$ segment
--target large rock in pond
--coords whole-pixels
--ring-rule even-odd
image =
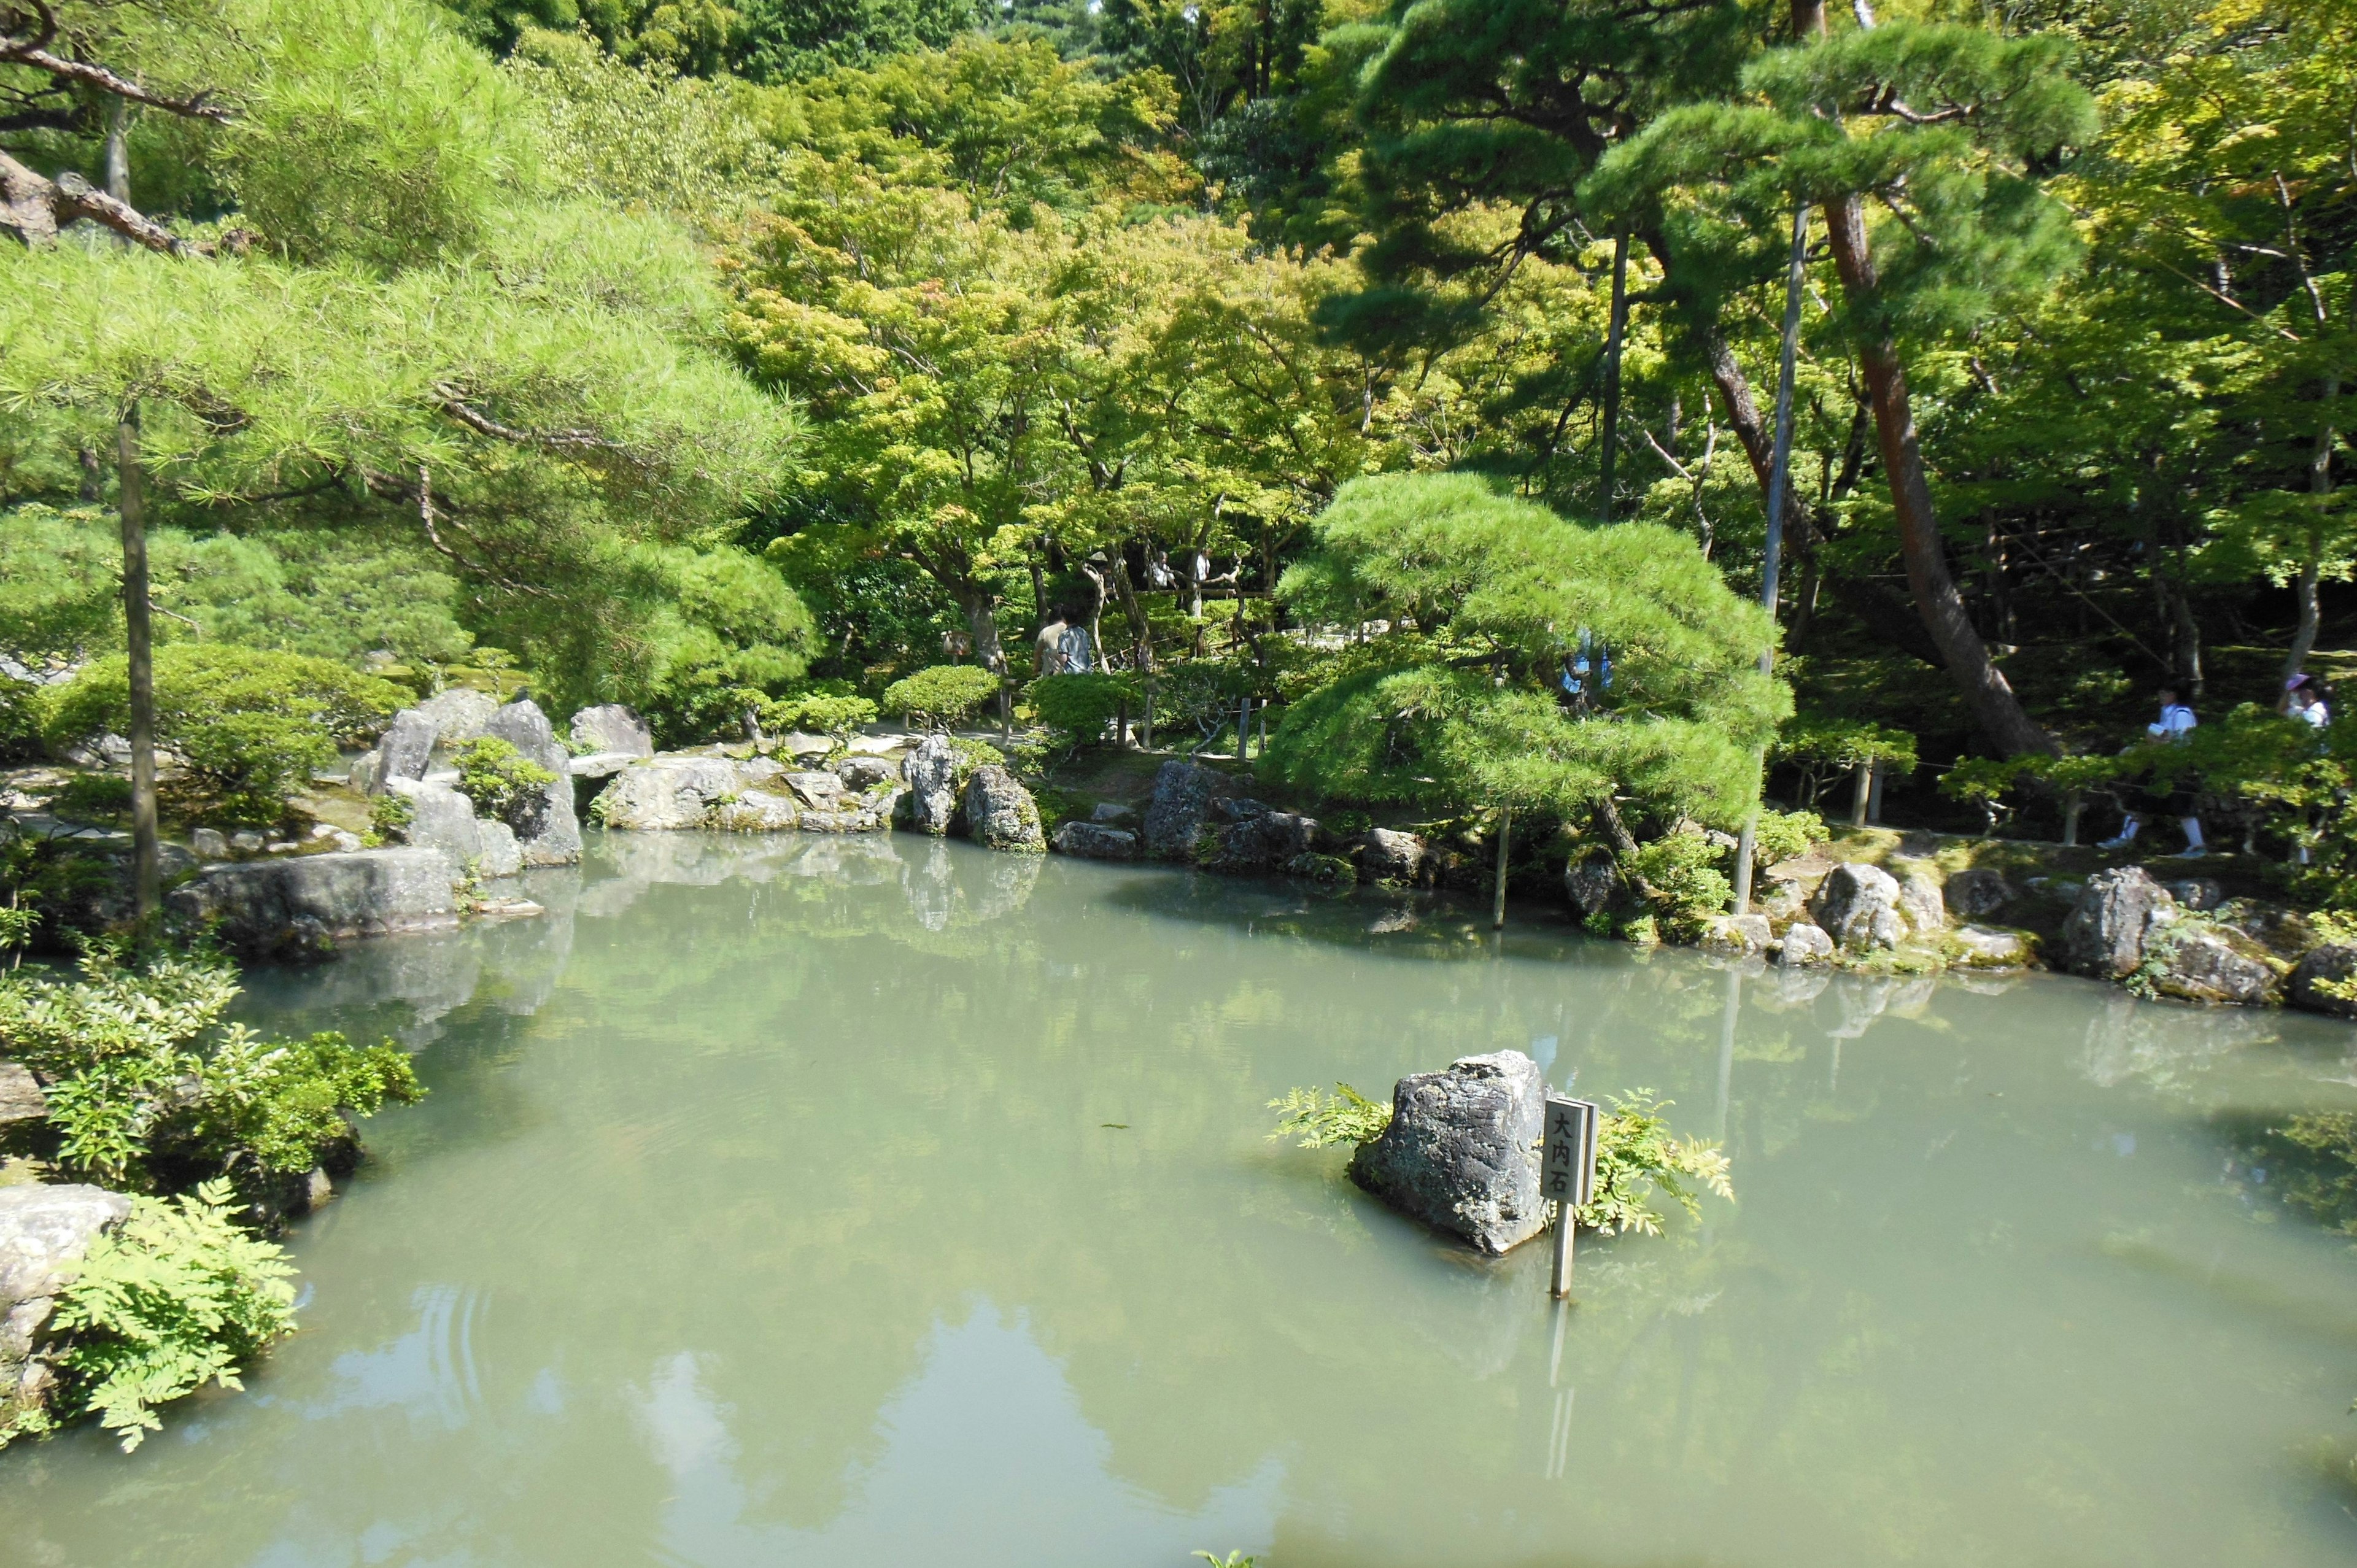
[[[1544,1087],[1537,1064],[1520,1051],[1461,1058],[1444,1071],[1410,1075],[1395,1085],[1393,1121],[1382,1135],[1357,1150],[1349,1170],[1356,1184],[1400,1211],[1464,1239],[1483,1253],[1500,1255],[1539,1232],[1545,1221],[1534,1149],[1543,1133]]]
[[[1430,855],[1425,841],[1415,833],[1372,827],[1361,837],[1358,868],[1363,880],[1399,886],[1413,886],[1426,877]]]
[[[382,793],[394,780],[421,780],[427,770],[439,732],[438,722],[417,707],[397,712],[381,737],[375,754],[375,765],[368,770],[365,783],[369,793]]]
[[[2147,940],[2147,955],[2157,960],[2152,987],[2162,995],[2197,1003],[2255,1005],[2266,1003],[2276,981],[2276,971],[2254,955],[2239,950],[2226,932],[2200,929],[2188,921]]]
[[[200,923],[215,922],[225,944],[252,956],[320,957],[345,940],[451,927],[458,923],[448,858],[437,849],[408,848],[347,852],[211,865],[167,896],[167,905],[178,917]]]
[[[1944,886],[1944,904],[1966,920],[1981,920],[1999,913],[2015,898],[2015,892],[2002,874],[1991,868],[1971,867],[1954,873],[1947,878]]]
[[[1318,822],[1307,816],[1263,808],[1241,817],[1220,832],[1215,851],[1204,863],[1206,869],[1231,875],[1267,874],[1285,868],[1299,857],[1310,854],[1316,849],[1319,832]]]
[[[1947,925],[1948,915],[1941,881],[1935,878],[1936,868],[1924,862],[1898,861],[1899,910],[1915,933],[1927,935],[1940,931]]]
[[[1626,881],[1610,857],[1598,854],[1568,865],[1564,875],[1564,885],[1570,906],[1583,921],[1611,908],[1626,893]]]
[[[955,757],[948,737],[938,734],[925,736],[907,756],[903,768],[909,786],[908,812],[912,830],[939,836],[949,832],[956,812]]]
[[[2072,910],[2061,927],[2063,964],[2072,972],[2115,981],[2135,972],[2143,961],[2150,930],[2174,915],[2173,898],[2140,867],[2129,866],[2098,872],[2088,878]]]
[[[1004,766],[991,764],[976,768],[964,788],[963,805],[969,833],[976,843],[991,849],[1030,854],[1044,853],[1045,843],[1039,813],[1031,794]]]
[[[848,790],[865,792],[882,785],[899,782],[900,771],[899,763],[889,757],[854,755],[846,757],[834,765],[831,770]]]
[[[712,825],[714,810],[726,800],[738,795],[742,788],[737,767],[726,757],[662,754],[633,764],[618,773],[595,800],[594,815],[610,830],[640,832],[696,829]]]
[[[447,785],[395,777],[386,779],[384,793],[401,796],[410,803],[411,822],[396,831],[404,843],[414,847],[440,851],[448,856],[455,873],[480,859],[483,846],[480,827],[470,800]]]
[[[1806,921],[1794,921],[1785,931],[1776,954],[1777,962],[1787,968],[1831,964],[1836,951],[1835,944],[1822,928]]]
[[[1835,865],[1825,876],[1810,904],[1816,923],[1840,948],[1856,953],[1895,948],[1905,934],[1905,921],[1899,909],[1901,891],[1899,883],[1885,871],[1868,865],[1845,862]]]
[[[2319,987],[2320,981],[2342,985],[2357,976],[2357,944],[2328,943],[2313,950],[2300,959],[2285,981],[2284,997],[2291,1005],[2304,1010],[2344,1017],[2357,1017],[2357,998],[2331,994]]]
[[[1151,859],[1190,860],[1213,800],[1224,799],[1235,792],[1233,783],[1226,775],[1197,764],[1174,759],[1164,763],[1157,773],[1153,795],[1145,817],[1145,848]]]
[[[1062,823],[1050,843],[1056,853],[1074,857],[1114,861],[1132,861],[1138,857],[1139,846],[1136,833],[1095,822],[1074,820]]]
[[[612,703],[584,708],[574,714],[567,727],[573,748],[586,755],[617,754],[635,759],[654,756],[653,737],[648,723],[625,704]]]
[[[54,1381],[52,1371],[34,1354],[39,1332],[54,1306],[54,1299],[94,1240],[129,1217],[130,1198],[94,1186],[27,1184],[0,1188],[0,1431],[41,1408]]]
[[[731,800],[725,800],[711,809],[710,825],[728,832],[782,832],[796,828],[802,813],[792,798],[759,789],[745,788]]]
[[[538,866],[576,864],[581,857],[582,840],[575,810],[569,753],[554,737],[551,724],[537,704],[524,698],[499,708],[485,724],[484,734],[505,741],[552,776],[536,796],[510,817],[524,865]]]

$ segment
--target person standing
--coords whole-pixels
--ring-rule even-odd
[[[1066,672],[1064,639],[1071,628],[1065,607],[1058,606],[1038,633],[1035,641],[1035,676],[1046,676]]]
[[[2180,776],[2178,787],[2166,794],[2141,789],[2131,791],[2122,832],[2099,846],[2116,851],[2132,843],[2147,817],[2163,814],[2176,815],[2186,836],[2186,847],[2177,858],[2201,858],[2207,854],[2194,793]],[[2173,686],[2163,686],[2158,693],[2160,710],[2158,721],[2147,725],[2147,736],[2169,745],[2182,744],[2199,722],[2190,708],[2181,702],[2181,693]]]
[[[2283,712],[2288,716],[2301,720],[2319,731],[2330,726],[2331,716],[2325,691],[2312,675],[2304,672],[2290,679],[2287,683]]]

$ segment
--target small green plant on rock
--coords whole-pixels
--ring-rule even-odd
[[[209,1382],[238,1390],[242,1367],[295,1326],[293,1268],[279,1247],[233,1222],[231,1187],[216,1180],[172,1200],[136,1197],[120,1230],[95,1240],[60,1295],[49,1327],[64,1348],[57,1359],[63,1383],[52,1412],[38,1423],[95,1412],[128,1453],[162,1424],[155,1409]]]
[[[1818,813],[1807,811],[1788,812],[1762,810],[1755,832],[1755,854],[1758,864],[1765,867],[1804,855],[1817,844],[1829,841],[1830,832]]]
[[[1679,935],[1696,936],[1710,918],[1725,911],[1732,897],[1732,887],[1718,864],[1724,851],[1703,832],[1688,831],[1670,833],[1641,847],[1630,869],[1652,886],[1659,901],[1654,918],[1669,923]]]
[[[362,837],[366,847],[378,847],[389,842],[404,839],[414,817],[414,802],[409,796],[389,791],[371,800],[370,811],[370,828]]]
[[[1332,1097],[1315,1088],[1294,1088],[1267,1106],[1280,1113],[1277,1128],[1268,1135],[1271,1142],[1295,1137],[1300,1147],[1311,1149],[1345,1144],[1356,1145],[1373,1141],[1388,1127],[1393,1113],[1391,1106],[1371,1101],[1347,1083],[1338,1082]]]
[[[458,776],[456,789],[469,799],[479,814],[515,825],[557,776],[525,757],[513,745],[500,737],[485,736],[468,742],[457,754]]]

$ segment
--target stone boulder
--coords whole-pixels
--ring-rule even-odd
[[[433,750],[439,735],[439,723],[418,707],[398,711],[382,736],[363,786],[370,794],[382,793],[394,779],[422,780],[431,761]]]
[[[499,708],[484,725],[484,734],[508,742],[523,757],[553,775],[536,797],[511,818],[524,865],[535,866],[576,864],[580,860],[582,844],[570,776],[570,755],[555,739],[546,714],[530,699],[521,699]]]
[[[2276,982],[2276,971],[2256,957],[2240,950],[2226,933],[2185,922],[2147,940],[2147,956],[2158,960],[2152,988],[2160,994],[2189,1002],[2248,1005],[2264,1004]]]
[[[479,821],[476,824],[480,849],[474,867],[478,876],[484,879],[496,879],[515,875],[522,870],[525,863],[521,843],[512,829],[499,820]]]
[[[412,820],[397,832],[404,843],[414,847],[440,851],[449,857],[455,874],[480,857],[482,851],[480,828],[470,800],[447,785],[396,777],[386,779],[384,792],[408,800]]]
[[[1626,881],[1610,857],[1598,854],[1569,865],[1563,875],[1566,896],[1576,914],[1584,921],[1608,910],[1621,900],[1627,890]]]
[[[640,754],[622,752],[599,752],[570,757],[567,770],[575,779],[603,779],[610,777],[641,757]]]
[[[574,714],[567,727],[573,748],[590,755],[617,754],[636,759],[654,756],[653,739],[650,725],[627,705],[615,703],[587,707]]]
[[[834,750],[835,743],[828,736],[793,731],[778,737],[771,743],[776,754],[809,763],[820,763]]]
[[[839,808],[845,794],[844,781],[834,773],[821,770],[785,773],[782,781],[806,805],[814,810],[832,811]]]
[[[1135,834],[1142,825],[1142,816],[1134,807],[1116,801],[1102,800],[1095,803],[1088,820],[1092,823],[1125,831]]]
[[[1810,905],[1815,922],[1840,948],[1856,953],[1895,948],[1905,934],[1905,920],[1900,911],[1900,886],[1889,874],[1867,864],[1845,862],[1835,865],[1822,881]]]
[[[731,800],[725,800],[712,808],[709,824],[721,830],[739,832],[788,831],[796,828],[802,813],[792,798],[757,789],[745,788]]]
[[[1809,922],[1797,920],[1785,930],[1776,955],[1777,963],[1789,968],[1831,964],[1836,950],[1833,939],[1821,928]]]
[[[39,1333],[53,1308],[55,1298],[92,1241],[129,1216],[129,1197],[94,1186],[27,1184],[0,1188],[0,1431],[43,1407],[55,1376],[35,1353]]]
[[[1719,916],[1710,919],[1699,944],[1705,950],[1729,957],[1749,957],[1764,953],[1773,939],[1768,916],[1754,913],[1741,916]]]
[[[2222,884],[2209,878],[2189,878],[2171,882],[2166,886],[2179,908],[2190,911],[2203,912],[2218,909],[2226,900]]]
[[[2291,1005],[2304,1010],[2344,1017],[2357,1017],[2357,999],[2332,995],[2320,989],[2319,982],[2346,983],[2357,975],[2357,944],[2329,943],[2313,950],[2299,960],[2284,983],[2284,996]]]
[[[1943,888],[1945,905],[1967,921],[1983,919],[2000,913],[2016,897],[2013,887],[2000,873],[1993,869],[1975,867],[1957,872],[1947,878]]]
[[[2134,972],[2143,962],[2147,937],[2156,925],[2166,924],[2175,912],[2173,897],[2140,867],[2129,866],[2098,872],[2088,878],[2061,929],[2063,964],[2070,972],[2099,978],[2118,980]]]
[[[743,786],[736,765],[725,757],[662,755],[634,763],[615,776],[596,799],[595,814],[608,829],[635,832],[695,829],[711,825],[711,813],[725,799],[739,795]]]
[[[831,770],[846,789],[862,792],[899,780],[900,770],[898,763],[889,758],[871,756],[848,756],[834,765]]]
[[[406,847],[211,865],[167,896],[172,913],[197,923],[216,922],[226,945],[252,956],[321,957],[341,940],[453,927],[458,922],[447,857],[437,850]]]
[[[963,791],[963,808],[969,832],[974,841],[990,849],[1029,854],[1044,853],[1045,843],[1039,810],[1029,791],[1003,766],[993,764],[975,768]]]
[[[947,736],[929,734],[909,753],[903,766],[909,790],[908,803],[909,824],[915,831],[938,836],[949,832],[956,813],[955,756]]]
[[[2027,966],[2031,955],[2027,943],[2016,933],[1965,924],[1953,934],[1960,967],[1982,969],[2008,969]]]
[[[231,851],[228,838],[216,828],[199,827],[193,830],[190,842],[191,850],[200,860],[209,861],[223,860],[230,857]]]
[[[491,695],[468,688],[453,686],[419,703],[415,711],[433,720],[437,729],[437,745],[444,749],[454,748],[488,733],[488,725],[500,704]]]
[[[1942,885],[1927,865],[1901,863],[1897,879],[1899,883],[1899,908],[1911,930],[1919,934],[1932,934],[1945,929],[1948,918]]]
[[[1061,824],[1050,843],[1057,854],[1081,858],[1114,861],[1135,861],[1140,849],[1136,833],[1095,822],[1074,820]]]
[[[1428,875],[1429,848],[1418,834],[1386,829],[1370,827],[1360,841],[1359,871],[1363,880],[1402,886],[1414,886]]]
[[[1232,875],[1267,874],[1281,870],[1294,860],[1315,852],[1320,831],[1315,819],[1295,813],[1263,809],[1234,822],[1220,833],[1216,852],[1203,863],[1208,870]]]
[[[48,1112],[45,1092],[29,1069],[14,1061],[0,1060],[0,1131],[17,1122],[45,1120]]]
[[[1444,1071],[1410,1075],[1396,1083],[1392,1122],[1381,1136],[1359,1148],[1349,1171],[1357,1185],[1403,1213],[1464,1239],[1483,1253],[1501,1255],[1539,1232],[1546,1219],[1538,1179],[1536,1146],[1543,1133],[1544,1088],[1537,1064],[1522,1052],[1512,1050],[1458,1059]]]
[[[1226,775],[1200,765],[1174,759],[1164,763],[1157,773],[1153,795],[1145,815],[1145,847],[1148,857],[1162,860],[1189,860],[1209,815],[1211,802],[1232,797],[1235,786]]]

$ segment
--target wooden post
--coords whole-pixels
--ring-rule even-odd
[[[1601,1116],[1598,1105],[1550,1092],[1546,1097],[1540,1173],[1542,1196],[1556,1203],[1556,1229],[1550,1280],[1550,1294],[1559,1301],[1568,1296],[1575,1256],[1577,1208],[1593,1200],[1596,1148]]]
[[[144,489],[139,453],[139,413],[135,402],[125,408],[118,422],[117,443],[124,606],[125,615],[135,873],[135,908],[143,928],[160,912],[160,847],[156,795],[150,588],[144,512]]]
[[[1867,821],[1870,825],[1879,826],[1882,822],[1882,808],[1884,787],[1887,776],[1887,766],[1878,759],[1871,767]]]
[[[1571,1206],[1559,1204],[1552,1264],[1550,1294],[1558,1301],[1568,1297],[1573,1276],[1576,1244],[1576,1221]]]
[[[1250,727],[1252,713],[1252,699],[1247,695],[1242,699],[1240,708],[1237,760],[1241,762],[1248,759],[1250,752]]]
[[[1499,833],[1499,841],[1493,914],[1493,929],[1501,929],[1504,922],[1509,862],[1509,845],[1512,820],[1512,807],[1501,808]]]
[[[1862,760],[1856,765],[1854,771],[1854,797],[1852,804],[1851,826],[1862,828],[1867,825],[1870,800],[1873,763]]]

